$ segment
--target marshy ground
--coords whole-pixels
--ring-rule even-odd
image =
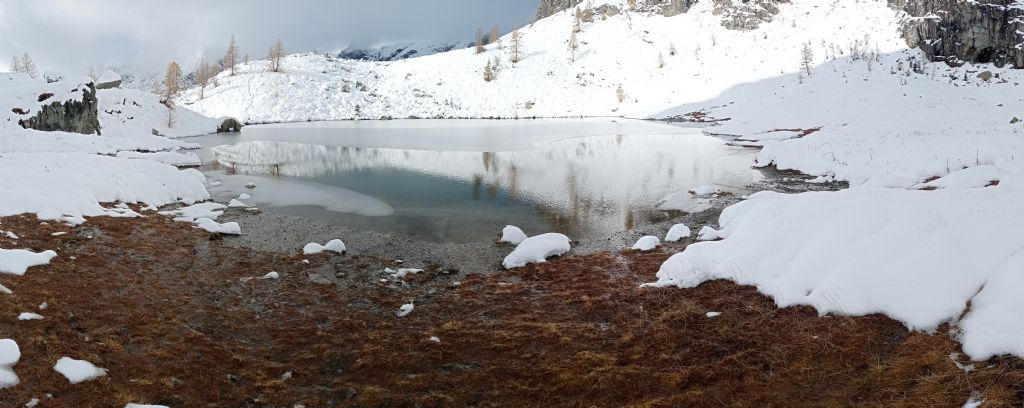
[[[982,395],[985,406],[1020,406],[1024,397],[1024,361],[997,357],[964,371],[954,360],[960,347],[944,329],[934,334],[909,332],[900,323],[879,315],[860,317],[824,316],[807,307],[781,308],[752,288],[717,280],[692,289],[638,287],[650,281],[670,251],[601,253],[570,257],[516,270],[469,274],[434,266],[403,279],[391,279],[382,269],[399,266],[392,260],[363,255],[305,255],[247,249],[225,244],[225,239],[157,215],[134,219],[93,218],[75,229],[56,223],[42,224],[33,217],[3,217],[0,226],[19,233],[18,248],[59,251],[51,265],[32,268],[25,276],[0,275],[0,282],[15,292],[0,298],[0,337],[16,339],[23,354],[15,369],[23,383],[0,393],[0,406],[21,406],[36,397],[44,407],[123,407],[128,401],[180,407],[483,406],[909,406],[959,407],[973,395]],[[72,386],[51,367],[62,356],[88,360],[110,371],[105,377]],[[42,321],[16,321],[15,316],[28,310],[45,315]],[[413,313],[397,318],[399,306],[413,301]],[[280,272],[280,280],[258,279],[270,271]]]

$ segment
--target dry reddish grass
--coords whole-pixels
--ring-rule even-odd
[[[16,292],[0,298],[0,336],[18,340],[24,356],[15,368],[24,383],[0,393],[0,406],[20,406],[31,398],[54,394],[43,406],[123,407],[126,402],[160,403],[174,407],[290,407],[299,401],[308,407],[347,406],[920,406],[952,407],[962,405],[974,390],[985,394],[986,406],[1021,405],[1024,365],[1019,359],[1001,358],[982,363],[969,374],[957,368],[948,356],[959,346],[945,334],[910,333],[898,323],[884,317],[820,317],[810,308],[776,309],[772,301],[749,288],[718,280],[693,289],[643,289],[637,284],[651,280],[667,253],[629,251],[563,259],[513,271],[465,277],[456,289],[445,289],[453,278],[434,269],[407,279],[411,290],[391,289],[370,272],[383,263],[371,257],[315,257],[311,265],[300,264],[301,257],[232,248],[186,225],[155,217],[133,220],[95,219],[67,236],[53,237],[48,234],[68,227],[16,217],[2,219],[2,227],[23,235],[18,247],[61,250],[51,266],[34,268],[24,277],[0,276],[0,282]],[[91,361],[110,370],[110,376],[71,386],[50,367],[63,355]],[[325,267],[347,273],[340,286],[310,284],[305,270]],[[43,301],[50,302],[42,322],[14,322],[18,312],[34,310]],[[240,277],[261,276],[272,269],[282,273],[281,280],[240,282]],[[398,306],[415,297],[417,309],[403,319],[394,316]],[[706,318],[707,311],[722,311],[720,318]]]

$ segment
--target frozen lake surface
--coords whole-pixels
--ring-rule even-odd
[[[400,120],[396,121],[322,122],[249,126],[240,134],[219,134],[190,139],[203,145],[203,170],[212,182],[209,189],[218,201],[227,201],[245,192],[253,197],[245,202],[266,211],[325,220],[348,226],[437,242],[469,242],[493,239],[505,224],[517,225],[530,235],[558,231],[575,238],[594,237],[680,216],[679,210],[658,209],[664,197],[709,183],[738,191],[760,180],[760,173],[752,169],[753,151],[729,146],[722,140],[701,134],[699,130],[642,121],[611,120],[451,121]],[[253,182],[257,188],[244,187]]]

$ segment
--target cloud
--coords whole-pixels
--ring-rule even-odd
[[[412,41],[437,42],[471,41],[477,27],[497,24],[507,31],[514,24],[528,22],[537,6],[537,0],[256,0],[182,0],[172,1],[104,0],[34,0],[30,1],[0,0],[0,57],[30,52],[40,69],[54,69],[83,74],[91,67],[126,65],[140,71],[156,71],[173,58],[188,68],[204,57],[213,60],[220,56],[231,35],[235,35],[242,51],[260,58],[277,38],[281,38],[290,52],[314,50],[337,51],[350,45],[365,46],[392,41]]]

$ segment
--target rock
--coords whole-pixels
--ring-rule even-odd
[[[43,106],[35,116],[17,121],[23,128],[44,131],[61,131],[86,134],[100,134],[100,125],[98,119],[98,101],[96,97],[96,88],[92,83],[79,86],[78,90],[82,92],[82,100],[55,101]]]
[[[333,283],[332,281],[320,273],[314,273],[316,272],[308,274],[310,282],[317,284],[325,285],[329,285]]]
[[[1010,121],[1009,123],[1011,124],[1015,124],[1020,122],[1022,120],[1017,117],[1013,117]]]
[[[985,81],[990,81],[993,75],[994,74],[990,71],[983,71],[977,74],[977,78],[979,78]]]
[[[973,1],[951,0],[888,0],[890,7],[907,13],[911,18],[905,19],[902,27],[903,35],[909,46],[919,48],[935,61],[944,61],[954,66],[959,66],[965,61],[980,63],[992,63],[1000,67],[1011,64],[1017,67],[1024,67],[1024,50],[1019,47],[1021,40],[1019,32],[1024,32],[1024,9],[1014,6],[1017,0],[995,0]]]
[[[218,133],[231,132],[240,132],[243,125],[236,119],[232,118],[227,118],[222,121],[222,123],[218,126],[217,131]]]
[[[96,81],[96,89],[108,89],[119,88],[122,82],[122,77],[117,73],[110,70],[106,70]]]

